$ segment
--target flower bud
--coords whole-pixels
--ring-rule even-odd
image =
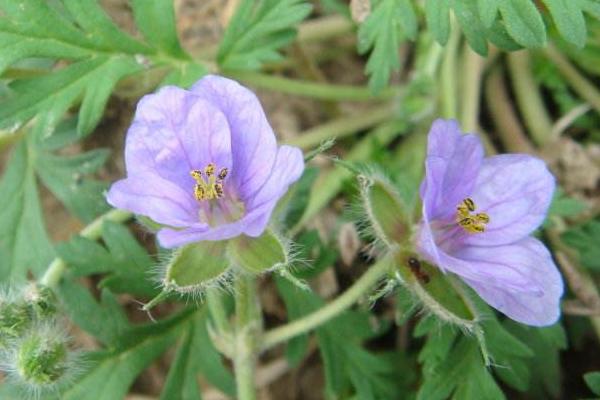
[[[11,301],[7,299],[0,299],[0,347],[4,347],[6,341],[20,336],[31,322],[27,304],[21,301]]]
[[[40,320],[53,317],[57,312],[57,298],[53,291],[48,287],[35,283],[34,283],[25,288],[23,294],[24,300],[31,312],[32,316]]]
[[[203,241],[183,246],[175,251],[173,257],[167,265],[163,281],[166,290],[172,290],[182,293],[201,293],[205,288],[221,284],[228,276],[228,271],[230,263],[226,256],[226,242],[222,241]]]
[[[359,175],[358,178],[360,185],[361,198],[364,206],[364,211],[368,220],[368,225],[371,227],[373,235],[388,247],[392,247],[396,244],[406,242],[410,235],[410,214],[409,210],[391,184],[380,177],[376,176]]]
[[[261,236],[257,237],[241,236],[229,241],[227,250],[232,263],[247,272],[254,274],[258,274],[278,268],[289,264],[289,252],[284,244],[273,232],[266,230]]]

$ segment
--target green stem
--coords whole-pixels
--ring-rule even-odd
[[[294,337],[310,331],[350,308],[355,303],[376,285],[390,271],[391,265],[389,258],[384,258],[369,268],[365,274],[360,278],[347,290],[337,298],[318,310],[304,317],[280,327],[267,332],[263,336],[261,348],[265,350]]]
[[[209,312],[211,316],[213,322],[218,332],[222,334],[222,333],[231,332],[231,328],[223,302],[223,300],[218,288],[213,289],[206,290],[206,300]]]
[[[468,43],[464,43],[463,52],[463,69],[462,76],[468,78],[462,80],[461,100],[462,99],[460,119],[462,129],[466,132],[473,132],[478,131],[478,122],[481,88],[482,76],[485,63],[485,59],[480,56],[471,49]]]
[[[524,49],[523,51],[512,52],[508,54],[508,64],[511,76],[512,86],[521,113],[525,124],[529,131],[534,141],[537,145],[542,146],[551,139],[550,135],[552,130],[552,122],[548,114],[538,87],[534,79],[531,69],[530,53]]]
[[[441,83],[442,87],[441,100],[441,111],[443,118],[457,118],[457,104],[456,100],[458,96],[456,77],[457,77],[456,69],[457,65],[457,55],[460,38],[460,31],[456,25],[456,22],[452,18],[451,31],[450,37],[444,51],[444,55],[441,70]]]
[[[114,209],[99,217],[84,228],[80,233],[81,237],[92,240],[96,240],[101,236],[103,223],[106,221],[120,222],[124,222],[131,218],[132,214],[126,211],[118,209]],[[57,257],[51,262],[46,271],[40,280],[40,284],[53,288],[59,283],[66,269],[66,263],[61,258]]]
[[[261,315],[256,290],[256,277],[245,273],[238,273],[235,278],[236,323],[235,340],[235,348],[233,358],[235,373],[237,392],[237,398],[240,400],[256,400],[255,375],[255,369],[257,357],[257,339],[262,327]]]
[[[573,89],[584,99],[598,112],[600,112],[600,92],[596,89],[594,84],[585,78],[553,45],[548,45],[544,53],[549,57],[551,61],[561,73]]]
[[[289,94],[325,100],[346,101],[361,101],[384,100],[392,98],[397,92],[397,89],[392,87],[387,88],[376,94],[371,91],[368,87],[344,85],[339,85],[319,83],[292,79],[264,74],[256,72],[244,71],[224,71],[224,74],[235,79],[242,81],[259,88],[276,91]]]
[[[392,118],[394,114],[394,110],[388,105],[370,109],[359,114],[351,116],[344,116],[336,119],[324,124],[308,130],[293,139],[286,141],[292,145],[297,146],[303,149],[310,149],[330,139],[334,139],[338,140],[343,137],[348,136],[365,129],[369,128]]]

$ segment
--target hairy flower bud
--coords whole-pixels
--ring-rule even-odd
[[[56,382],[65,374],[67,367],[67,358],[68,351],[66,343],[64,339],[59,337],[46,337],[39,332],[33,332],[23,340],[18,347],[16,359],[16,372],[23,381],[29,384],[42,386],[52,384]]]
[[[30,323],[30,316],[28,310],[27,304],[21,301],[11,301],[7,299],[0,299],[0,348],[4,346],[6,341],[20,336]]]
[[[25,288],[23,295],[25,301],[34,317],[40,320],[53,317],[57,311],[57,299],[52,289],[45,286],[34,283]]]

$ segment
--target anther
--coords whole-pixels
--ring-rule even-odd
[[[484,213],[470,214],[476,210],[476,206],[474,202],[471,198],[465,198],[457,207],[456,221],[463,229],[469,233],[480,233],[485,231],[485,225],[490,222],[490,218],[488,214]]]

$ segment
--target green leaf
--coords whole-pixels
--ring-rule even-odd
[[[62,392],[61,400],[111,400],[124,398],[133,382],[140,372],[165,351],[175,339],[178,332],[185,323],[194,315],[188,310],[168,320],[130,329],[118,339],[113,349],[88,354],[88,371],[69,387]]]
[[[84,175],[96,172],[104,163],[108,156],[108,150],[94,150],[89,152],[71,156],[57,156],[50,153],[40,153],[36,159],[35,169],[42,181],[66,207],[72,213],[84,222],[90,222],[95,218],[109,209],[103,195],[108,184],[95,180],[85,179]]]
[[[221,67],[225,69],[248,69],[252,70],[259,69],[263,63],[281,59],[278,50],[292,41],[295,36],[296,26],[311,13],[311,5],[303,0],[264,0],[257,2],[250,0],[242,0],[230,22],[220,44],[217,59]]]
[[[497,0],[477,0],[477,4],[480,17],[484,27],[486,28],[490,28],[496,18],[498,11],[499,5]]]
[[[319,174],[319,168],[313,167],[307,167],[300,178],[290,189],[283,200],[279,202],[285,209],[284,227],[293,228],[301,219],[308,204],[310,197],[312,187]],[[288,199],[290,201],[284,201]]]
[[[450,29],[449,8],[449,4],[448,0],[426,0],[425,7],[425,14],[428,26],[436,40],[442,45],[446,44],[448,40]]]
[[[160,400],[193,400],[201,398],[198,384],[197,375],[201,373],[208,381],[225,393],[232,396],[235,394],[235,383],[231,373],[225,366],[221,356],[213,346],[206,329],[207,317],[205,312],[200,312],[189,322],[186,330],[181,333],[180,345],[168,375]]]
[[[407,33],[398,28],[405,26],[406,22],[401,22],[404,17],[401,13],[396,1],[394,0],[382,0],[372,11],[368,18],[360,25],[358,33],[358,50],[361,55],[371,50],[366,67],[366,72],[370,77],[369,84],[373,90],[377,91],[382,89],[387,85],[390,76],[393,71],[399,70],[400,64],[398,48],[401,41]],[[408,26],[413,25],[408,21]]]
[[[596,271],[600,271],[600,248],[598,244],[600,241],[600,221],[593,220],[581,225],[572,228],[563,233],[562,238],[566,244],[578,250],[581,263],[586,267]]]
[[[199,292],[216,283],[225,275],[230,266],[229,260],[226,256],[225,250],[227,243],[226,241],[202,241],[181,247],[175,251],[172,258],[167,265],[166,273],[164,279],[164,285],[169,288],[183,293],[192,292]]]
[[[591,372],[584,374],[584,379],[586,383],[591,390],[595,395],[600,395],[600,371],[595,371],[597,372]]]
[[[476,0],[451,0],[451,5],[454,11],[459,24],[460,25],[471,48],[479,54],[483,56],[487,56],[488,49],[485,31],[484,27],[480,19]]]
[[[36,275],[40,274],[48,264],[54,255],[51,243],[45,228],[38,193],[34,172],[34,151],[29,140],[23,140],[15,148],[5,173],[0,182],[0,203],[2,207],[0,211],[0,272],[0,281],[16,283],[24,281],[29,270]]]
[[[174,2],[171,0],[132,0],[132,6],[136,24],[147,40],[154,47],[166,53],[176,57],[189,58],[180,46],[175,23]]]
[[[558,30],[564,39],[580,48],[584,47],[587,35],[586,24],[581,6],[577,1],[565,0],[542,0],[547,7]]]
[[[529,48],[538,48],[544,46],[546,42],[546,32],[544,23],[542,18],[534,3],[530,1],[514,0],[502,0],[499,4],[499,9],[508,33],[520,44]]]
[[[116,82],[125,76],[139,71],[143,68],[130,57],[116,57],[98,56],[69,66],[47,75],[15,81],[10,86],[14,92],[0,104],[0,127],[19,126],[43,111],[46,113],[45,120],[50,131],[58,123],[62,115],[83,95],[82,117],[79,121],[78,128],[80,134],[88,134],[100,118],[109,95]]]
[[[277,236],[267,229],[261,236],[255,238],[243,235],[229,241],[228,246],[228,254],[234,264],[248,272],[255,274],[259,274],[278,267],[287,265],[289,263],[288,252],[285,246]]]
[[[87,289],[69,280],[64,280],[61,284],[59,290],[59,294],[69,317],[79,327],[92,335],[105,345],[110,346],[118,340],[119,336],[130,330],[131,327],[123,309],[119,304],[116,298],[110,291],[106,289],[102,291],[100,302],[96,301]]]
[[[148,297],[156,296],[157,290],[153,281],[151,272],[155,262],[148,254],[144,248],[140,246],[125,226],[105,220],[102,227],[102,238],[106,246],[105,247],[91,240],[76,236],[67,242],[58,245],[58,252],[65,261],[70,274],[75,277],[96,274],[109,274],[100,282],[99,287],[109,288],[116,293],[128,293]]]

